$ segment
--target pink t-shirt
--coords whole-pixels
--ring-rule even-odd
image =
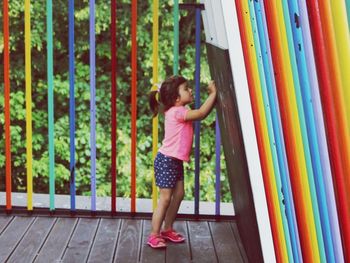
[[[183,106],[174,106],[165,112],[165,134],[163,142],[161,147],[159,150],[162,154],[182,160],[188,162],[192,146],[193,136],[193,130],[192,121],[185,121],[185,117],[189,109]]]

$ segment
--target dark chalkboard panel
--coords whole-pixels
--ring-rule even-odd
[[[255,210],[250,182],[248,168],[241,127],[241,122],[238,111],[234,81],[232,75],[229,55],[228,51],[207,43],[207,51],[211,75],[215,82],[218,89],[218,95],[216,107],[218,114],[222,140],[226,162],[228,177],[234,206],[237,219],[237,224],[242,241],[250,262],[263,262],[262,252],[260,242]]]

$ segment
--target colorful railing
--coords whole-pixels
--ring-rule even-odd
[[[236,0],[235,4],[240,32],[255,127],[273,239],[277,262],[345,262],[350,261],[350,194],[350,113],[349,109],[350,75],[350,39],[348,19],[350,15],[346,8],[346,1],[246,1]]]
[[[55,156],[54,133],[54,104],[53,65],[53,41],[52,0],[46,0],[47,47],[47,72],[48,102],[49,182],[50,210],[55,211]],[[69,102],[70,172],[70,211],[76,211],[76,196],[75,169],[76,165],[75,154],[75,142],[76,138],[75,121],[75,61],[74,44],[75,40],[74,21],[74,0],[68,0],[68,37],[69,57]],[[27,210],[33,210],[33,188],[32,145],[32,120],[31,97],[32,93],[31,80],[31,33],[30,0],[25,0],[25,57],[26,109],[26,127],[27,201]],[[131,0],[131,66],[132,70],[131,83],[131,154],[130,160],[131,174],[131,196],[130,213],[136,213],[136,140],[137,132],[136,128],[137,106],[137,0]],[[110,0],[111,18],[110,30],[111,34],[110,44],[111,52],[111,213],[117,212],[116,194],[117,190],[116,163],[117,151],[116,147],[117,139],[117,110],[116,106],[117,92],[116,78],[117,74],[116,55],[116,22],[117,0]],[[90,178],[91,190],[91,211],[96,211],[96,121],[95,117],[96,107],[96,93],[95,36],[95,1],[91,0],[89,4],[90,15],[89,22],[90,68],[90,144],[91,166]],[[8,0],[3,1],[4,47],[5,128],[6,184],[5,188],[6,194],[6,210],[11,211],[12,207],[11,197],[12,193],[11,184],[12,180],[11,167],[10,105],[9,62],[10,58],[9,45],[9,9]],[[196,108],[200,105],[199,87],[200,83],[200,37],[201,33],[200,12],[201,6],[188,6],[184,5],[183,8],[196,8],[196,70],[195,74],[196,92]],[[199,149],[200,145],[200,125],[198,121],[195,125],[195,187],[194,214],[199,216],[199,209],[200,197],[199,193],[200,185]],[[158,0],[153,0],[153,80],[155,84],[159,82],[158,71],[158,15],[159,4]],[[180,9],[178,1],[174,2],[174,74],[178,74],[179,64],[179,21]],[[217,136],[216,159],[216,195],[215,214],[220,216],[220,152],[219,129],[217,124],[216,132]],[[153,159],[157,153],[158,137],[158,117],[154,117],[153,122]],[[157,189],[153,179],[152,196],[154,209],[157,204]]]

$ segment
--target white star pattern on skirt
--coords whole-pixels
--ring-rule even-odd
[[[184,176],[183,161],[167,156],[159,152],[158,153],[154,162],[154,172],[156,180],[156,185],[161,188],[174,188],[176,184],[177,180],[178,181],[184,180]]]

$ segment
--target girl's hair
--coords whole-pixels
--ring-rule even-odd
[[[156,91],[151,91],[149,95],[149,101],[150,107],[153,113],[153,117],[155,117],[161,110],[161,112],[165,112],[173,106],[174,106],[175,102],[179,95],[179,86],[187,81],[184,77],[175,75],[170,77],[164,81],[161,85],[160,89]],[[157,93],[158,95],[158,100],[157,97]]]

